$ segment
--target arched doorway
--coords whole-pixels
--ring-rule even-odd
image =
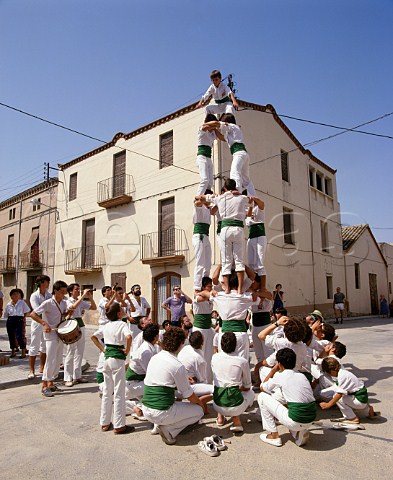
[[[164,320],[169,319],[168,312],[161,307],[161,305],[166,299],[172,295],[173,286],[181,284],[181,277],[179,274],[172,272],[167,272],[160,274],[153,278],[153,295],[154,299],[153,304],[154,311],[153,312],[153,317],[160,326]]]

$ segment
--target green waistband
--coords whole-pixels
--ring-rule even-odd
[[[266,235],[265,231],[265,227],[264,223],[256,223],[258,224],[253,224],[249,225],[249,239],[258,237],[265,236]]]
[[[123,350],[125,349],[124,345],[111,345],[107,344],[105,345],[105,349],[104,356],[105,354],[105,359],[112,358],[120,359],[124,360],[126,359],[126,355]]]
[[[194,314],[194,319],[193,326],[199,328],[203,329],[207,329],[211,328],[211,323],[212,325],[211,318],[211,314]]]
[[[175,392],[176,388],[169,387],[163,386],[150,386],[144,385],[144,392],[142,400],[143,405],[150,408],[158,410],[168,410],[175,402]]]
[[[96,382],[99,384],[104,382],[104,377],[102,372],[96,372]]]
[[[222,332],[247,332],[247,325],[245,320],[244,319],[240,320],[224,320],[223,318],[222,323]]]
[[[221,228],[227,227],[231,227],[231,226],[235,227],[239,227],[244,228],[244,222],[240,220],[224,219],[223,219],[221,224]]]
[[[270,312],[254,312],[252,318],[252,322],[253,326],[258,327],[264,326],[269,324],[271,323]]]
[[[208,235],[209,235],[209,231],[210,225],[205,223],[198,223],[200,222],[196,223],[195,222],[194,227],[193,234]],[[204,208],[203,206],[202,208]]]
[[[197,151],[197,155],[201,155],[206,157],[211,158],[211,154],[212,148],[209,146],[203,145],[199,145]]]
[[[238,152],[243,151],[247,152],[245,145],[242,143],[234,143],[230,148],[232,155]]]
[[[138,374],[129,367],[128,368],[126,372],[126,380],[129,381],[141,381],[145,379],[146,374]]]
[[[317,415],[317,411],[316,402],[304,403],[292,402],[288,402],[288,416],[295,422],[304,424],[306,423],[310,423],[314,421]]]
[[[78,325],[80,328],[85,326],[85,325],[81,317],[77,317],[73,319],[76,320],[78,324]]]
[[[215,386],[214,388],[213,399],[215,404],[222,407],[234,407],[238,406],[242,404],[244,400],[243,396],[238,386],[226,387],[219,387]]]
[[[222,226],[222,222],[221,220],[217,222],[217,234],[220,234]]]
[[[366,387],[364,387],[362,388],[356,392],[352,393],[359,402],[367,404],[368,402],[368,392]]]
[[[227,96],[222,99],[215,99],[215,103],[218,104],[227,103],[232,101],[230,99],[229,96]]]

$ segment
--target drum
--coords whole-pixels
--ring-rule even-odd
[[[76,342],[81,338],[82,334],[77,321],[72,319],[73,320],[67,320],[60,323],[57,332],[60,339],[64,344],[72,344]]]

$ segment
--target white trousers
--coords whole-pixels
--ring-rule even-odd
[[[269,432],[277,432],[277,428],[275,418],[283,425],[293,431],[300,431],[305,430],[312,424],[302,424],[294,421],[289,417],[287,408],[270,395],[264,392],[261,392],[258,397],[258,403],[260,408],[263,428]]]
[[[57,378],[62,361],[63,357],[63,344],[60,340],[56,333],[56,336],[52,335],[46,341],[46,355],[47,355],[42,378],[43,381],[52,381]]]
[[[196,165],[198,166],[200,177],[200,183],[197,190],[197,195],[205,194],[206,189],[210,189],[213,190],[214,182],[213,168],[213,164],[212,159],[203,155],[198,155],[196,159]]]
[[[213,376],[211,366],[211,360],[214,353],[214,347],[213,343],[215,332],[213,328],[205,329],[200,328],[196,327],[193,327],[193,331],[199,331],[203,336],[204,340],[202,348],[202,355],[206,362],[207,366],[206,370],[207,382],[212,384]]]
[[[200,396],[207,395],[212,395],[214,391],[214,387],[213,384],[205,383],[196,383],[192,385],[191,386],[191,387],[196,395],[200,397]]]
[[[144,381],[138,381],[132,380],[134,381],[126,381],[126,399],[128,400],[137,399],[141,399],[143,395],[144,387]]]
[[[29,350],[29,356],[36,356],[40,353],[46,353],[46,343],[44,339],[43,332],[43,326],[32,319],[31,324],[31,335],[30,344],[28,348]]]
[[[251,196],[255,196],[256,192],[253,184],[250,179],[249,172],[249,154],[245,151],[240,151],[233,154],[233,158],[230,171],[230,178],[236,181],[237,190],[241,192],[245,189],[247,189],[247,195]]]
[[[244,357],[247,361],[249,361],[250,347],[249,338],[247,332],[232,332],[235,333],[236,339],[237,340],[236,347],[234,354],[235,355]],[[221,338],[224,332],[220,331],[218,335],[219,335],[218,340],[218,351],[220,352],[222,351],[221,344]]]
[[[216,115],[219,121],[219,116],[225,113],[229,113],[235,116],[235,110],[232,103],[228,102],[229,103],[215,104],[211,104],[206,106],[206,114],[210,113]]]
[[[200,234],[193,234],[192,241],[193,246],[195,253],[194,280],[194,290],[201,290],[202,284],[202,278],[205,276],[210,276],[211,262],[212,252],[211,247],[210,240],[208,235],[202,235],[202,241]]]
[[[113,358],[109,358],[105,360],[103,372],[104,378],[104,383],[101,407],[100,425],[110,425],[112,417],[112,394],[114,403],[113,422],[114,428],[122,428],[126,423],[125,389],[125,360]]]
[[[267,325],[258,327],[253,325],[251,330],[253,346],[254,352],[256,357],[257,363],[262,361],[263,359],[268,357],[273,350],[266,347],[265,342],[260,340],[257,335],[268,326]]]
[[[82,364],[83,356],[85,348],[85,327],[80,327],[82,334],[81,338],[76,342],[72,344],[66,345],[65,349],[64,370],[64,381],[68,381],[77,380],[81,379],[82,375]]]
[[[242,404],[238,406],[232,407],[223,407],[218,405],[213,402],[213,407],[216,412],[229,417],[238,416],[242,414],[253,404],[254,400],[254,393],[252,389],[248,391],[243,391],[241,392],[243,396],[244,400]]]
[[[363,403],[356,399],[355,395],[344,395],[337,403],[337,404],[344,418],[353,419],[356,415],[353,410],[361,410],[359,411],[365,410],[369,408],[369,404]]]
[[[222,275],[230,275],[233,262],[235,263],[235,271],[245,271],[245,247],[244,228],[240,227],[234,227],[223,227],[220,234],[221,261],[222,267]]]
[[[248,249],[248,266],[255,272],[260,276],[262,275],[266,275],[265,262],[265,256],[266,250],[267,240],[265,236],[262,236],[249,239],[247,243]]]
[[[176,401],[168,410],[160,410],[152,409],[142,405],[142,411],[147,420],[154,424],[159,425],[164,434],[168,433],[175,439],[183,429],[188,426],[198,422],[203,416],[203,411],[200,406],[192,403]]]

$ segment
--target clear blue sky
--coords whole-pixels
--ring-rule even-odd
[[[119,131],[128,132],[197,99],[209,84],[209,72],[216,67],[225,74],[233,73],[239,98],[261,104],[272,103],[279,113],[346,127],[351,127],[393,111],[392,90],[393,66],[391,54],[393,15],[393,0],[254,0],[215,2],[210,1],[152,0],[0,0],[0,36],[1,44],[0,101],[108,141]],[[393,242],[393,225],[391,184],[393,177],[393,140],[352,133],[347,133],[334,139],[317,144],[310,149],[317,157],[337,170],[338,195],[343,214],[343,224],[369,223],[373,228],[377,241]],[[1,136],[0,151],[1,162],[0,199],[4,199],[43,179],[43,162],[63,163],[98,146],[95,142],[0,107]],[[283,119],[303,144],[338,132],[329,128]],[[386,135],[393,135],[393,115],[361,129]]]

